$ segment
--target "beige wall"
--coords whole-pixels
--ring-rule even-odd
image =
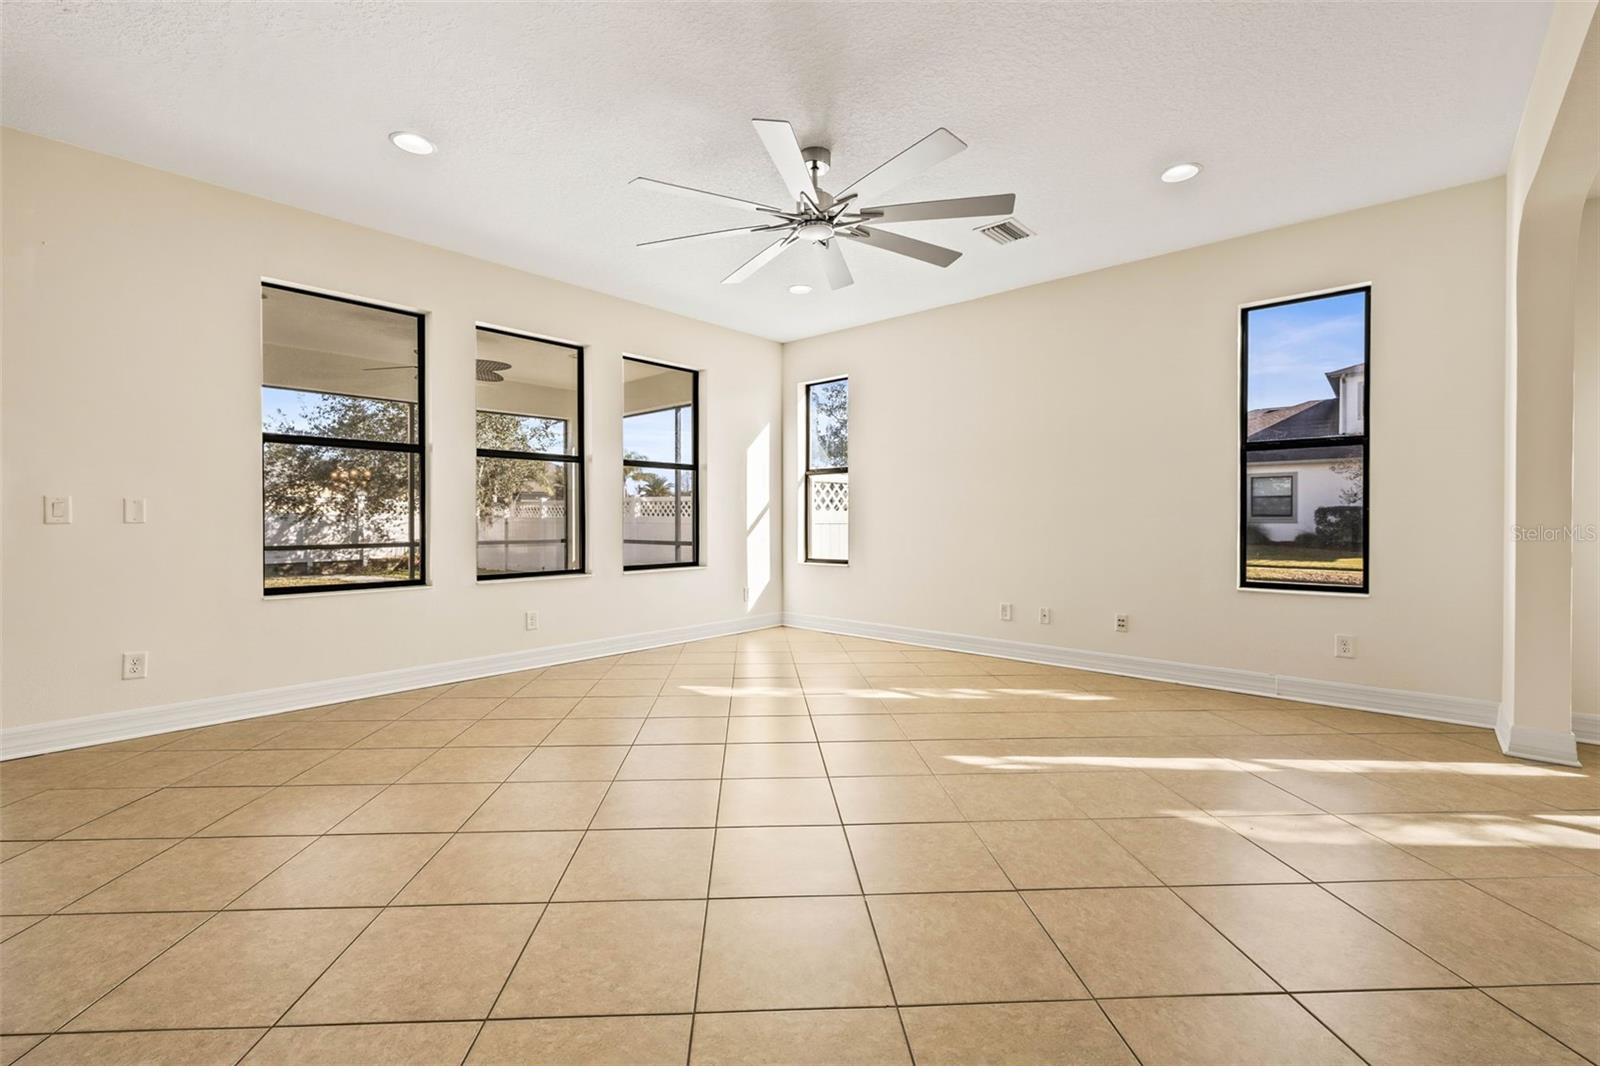
[[[755,500],[776,477],[780,351],[778,344],[8,130],[4,136],[3,714],[6,727],[551,645],[771,614],[781,607],[775,537],[751,536],[747,513],[776,514],[777,501]],[[261,595],[259,389],[262,371],[259,282],[263,276],[427,310],[431,587],[268,599]],[[590,576],[478,584],[474,581],[473,441],[475,321],[572,340],[587,348]],[[627,575],[620,573],[620,415],[623,352],[700,368],[703,417],[703,570]],[[41,496],[72,495],[76,521],[67,527],[41,524]],[[119,680],[120,653],[149,651],[152,676],[136,683]],[[121,524],[123,496],[149,498],[149,524]],[[524,631],[523,611],[540,611],[541,631]]]
[[[1345,214],[785,345],[785,493],[797,500],[800,469],[798,382],[840,375],[851,378],[851,562],[848,568],[801,564],[797,507],[785,535],[785,605],[789,612],[1490,700],[1499,693],[1505,190],[1498,179]],[[1360,282],[1373,283],[1370,597],[1237,591],[1238,513],[1238,305]],[[1333,658],[1334,633],[1357,635],[1359,658]],[[1112,632],[1117,611],[1133,616],[1130,634]],[[1015,622],[998,621],[999,602],[1016,603]],[[1052,626],[1035,622],[1041,604],[1054,608]]]
[[[1585,205],[1580,234],[1574,329],[1573,527],[1576,533],[1573,543],[1573,714],[1600,715],[1600,538],[1600,399],[1600,198],[1590,198]]]

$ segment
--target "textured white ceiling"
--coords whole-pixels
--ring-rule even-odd
[[[807,336],[1502,173],[1548,16],[1546,2],[1502,3],[1064,4],[578,4],[4,3],[0,107],[7,125],[776,339]],[[896,201],[1015,191],[1018,217],[1039,235],[1015,246],[995,246],[962,222],[909,223],[891,228],[968,253],[947,271],[849,244],[855,287],[830,293],[809,248],[798,248],[740,287],[718,281],[764,243],[760,236],[641,251],[636,241],[745,224],[747,215],[626,186],[642,174],[772,203],[783,189],[747,120],[789,118],[804,142],[832,148],[834,190],[942,124],[972,147],[897,191]],[[395,128],[421,130],[441,146],[430,159],[402,155],[385,138]],[[1191,158],[1206,164],[1200,180],[1174,187],[1155,180],[1164,165]],[[817,287],[805,298],[786,293],[798,281]]]

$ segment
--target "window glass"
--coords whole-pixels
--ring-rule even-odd
[[[805,388],[807,469],[804,487],[805,528],[805,559],[816,562],[844,562],[848,560],[849,507],[848,440],[848,379],[835,380],[808,384]]]
[[[697,450],[697,372],[625,357],[623,409],[623,561],[625,569],[694,565],[698,563],[698,500],[695,465]]]

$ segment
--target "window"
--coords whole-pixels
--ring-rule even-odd
[[[849,500],[848,454],[848,379],[842,378],[805,385],[807,467],[804,482],[805,504],[805,559],[809,562],[843,563],[848,559]]]
[[[262,460],[263,464],[263,581],[266,594],[417,585],[424,582],[423,514],[424,500],[422,376],[424,372],[423,316],[348,299],[318,295],[273,284],[263,284]]]
[[[477,330],[476,371],[476,487],[477,573],[480,580],[580,572],[584,571],[583,412],[583,349],[481,325]]]
[[[623,562],[625,571],[697,565],[699,560],[698,520],[699,505],[696,463],[698,451],[698,373],[625,356],[623,395]]]
[[[1241,314],[1241,587],[1363,593],[1368,590],[1367,417],[1369,407],[1370,287],[1360,288],[1243,308]]]

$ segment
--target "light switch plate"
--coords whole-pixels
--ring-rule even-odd
[[[53,497],[48,496],[44,498],[44,524],[70,524],[72,520],[72,496]]]

